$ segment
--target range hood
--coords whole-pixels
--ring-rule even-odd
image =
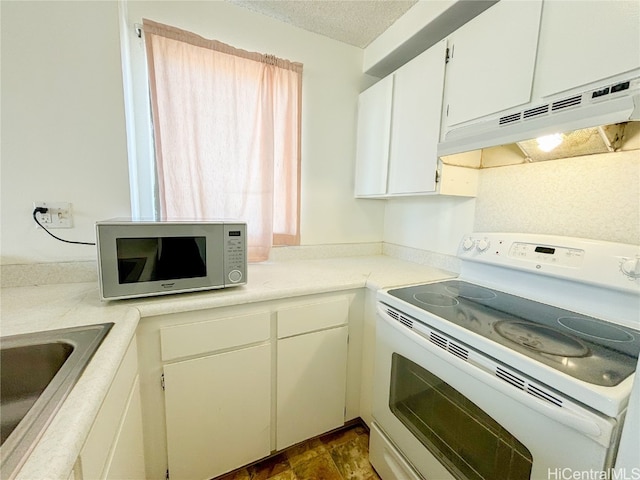
[[[565,158],[620,150],[627,138],[636,136],[639,131],[640,121],[640,78],[636,77],[628,80],[606,85],[574,95],[557,97],[548,102],[540,102],[494,117],[481,119],[448,131],[443,141],[438,146],[438,155],[444,163],[479,168],[508,164]],[[488,150],[492,148],[500,148],[501,155],[513,158],[503,163],[482,162],[479,149]],[[539,144],[545,140],[562,140],[562,144],[552,150],[543,147],[540,151]]]

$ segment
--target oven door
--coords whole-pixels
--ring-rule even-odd
[[[567,472],[603,470],[611,465],[612,442],[617,439],[617,421],[583,408],[577,412],[574,404],[571,411],[539,399],[494,376],[431,342],[424,336],[390,317],[380,306],[378,310],[373,409],[373,422],[388,443],[398,450],[399,457],[404,458],[426,479],[536,479],[561,478]],[[370,461],[379,472],[390,471],[385,455],[376,453],[385,449],[373,448]]]

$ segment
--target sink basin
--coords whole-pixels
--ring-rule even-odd
[[[113,325],[111,322],[97,325],[92,325],[26,334],[0,338],[0,407],[2,414],[0,418],[0,470],[2,479],[12,478],[29,454],[66,397],[77,381],[95,352]]]

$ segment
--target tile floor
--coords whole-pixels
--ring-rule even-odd
[[[370,464],[368,458],[368,446],[369,436],[366,428],[359,424],[354,426],[313,439],[294,446],[264,461],[220,477],[216,480],[371,480],[380,480]]]

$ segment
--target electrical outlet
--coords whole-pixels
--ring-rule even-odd
[[[48,209],[47,213],[36,213],[36,217],[41,224],[48,229],[61,228],[73,228],[73,220],[71,208],[71,203],[67,202],[44,202],[36,201],[33,205],[34,209],[40,207],[46,208]]]

